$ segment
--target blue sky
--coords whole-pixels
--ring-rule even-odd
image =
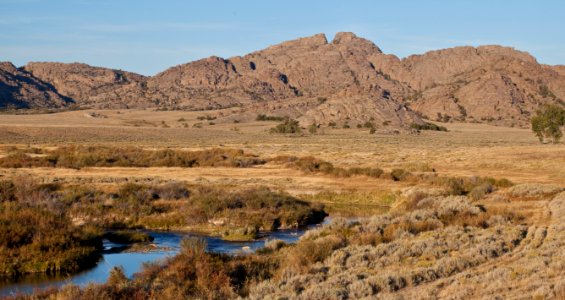
[[[225,57],[244,54],[287,40],[319,33],[326,33],[329,40],[338,31],[351,31],[376,43],[384,52],[403,57],[436,49],[464,45],[499,44],[530,52],[543,64],[565,64],[565,1],[480,0],[374,1],[353,0],[345,1],[268,1],[250,0],[246,1],[114,0],[0,0],[0,61],[11,61],[20,67],[30,61],[84,62],[92,65],[123,69],[151,76],[171,66],[214,55]]]

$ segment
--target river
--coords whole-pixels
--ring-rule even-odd
[[[26,276],[20,278],[14,282],[0,282],[0,297],[3,297],[20,293],[28,294],[34,291],[54,287],[60,287],[70,283],[81,286],[91,283],[105,283],[113,267],[122,266],[127,276],[131,278],[133,274],[141,270],[143,263],[157,261],[174,255],[178,252],[181,240],[186,237],[198,237],[206,239],[208,252],[235,254],[249,252],[262,248],[267,240],[274,239],[279,239],[289,243],[294,243],[307,230],[319,225],[301,229],[280,230],[268,233],[256,240],[243,242],[234,242],[226,241],[216,237],[201,236],[189,233],[171,232],[147,231],[154,239],[153,244],[157,245],[157,250],[144,252],[118,251],[124,246],[104,240],[104,251],[100,260],[95,267],[81,272],[66,276],[48,276],[44,275]]]

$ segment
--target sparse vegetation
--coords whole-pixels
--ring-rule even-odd
[[[0,246],[0,279],[24,274],[35,273],[61,274],[69,272],[75,272],[88,266],[94,265],[99,257],[98,252],[102,246],[102,232],[94,226],[74,226],[67,215],[61,213],[63,203],[54,202],[47,195],[57,189],[57,186],[49,185],[37,185],[28,179],[21,178],[17,182],[5,181],[0,181]]]
[[[409,126],[412,128],[418,130],[422,130],[441,131],[448,131],[446,127],[440,126],[432,123],[428,123],[420,124],[414,123]]]
[[[218,119],[216,118],[218,117],[207,115],[203,116],[198,116],[197,119],[201,121],[205,121],[203,120],[210,121]]]
[[[560,259],[563,246],[563,224],[562,146],[540,147],[529,130],[452,122],[449,133],[418,136],[394,132],[394,127],[383,128],[373,136],[359,130],[331,130],[294,139],[267,134],[265,124],[245,123],[238,134],[230,117],[218,112],[218,118],[229,117],[211,128],[205,120],[201,130],[185,130],[176,122],[182,115],[190,122],[200,113],[171,111],[171,116],[134,116],[155,122],[155,128],[120,127],[115,130],[65,127],[37,128],[21,125],[1,131],[0,162],[29,168],[0,168],[0,215],[26,220],[22,215],[10,212],[16,205],[31,214],[55,216],[63,225],[65,249],[61,253],[93,237],[93,241],[118,232],[127,241],[147,241],[147,236],[135,236],[147,230],[189,230],[233,240],[251,239],[272,229],[298,226],[316,215],[321,219],[321,203],[333,222],[306,233],[296,245],[275,239],[255,253],[230,256],[204,252],[205,244],[198,240],[186,241],[179,256],[148,264],[130,279],[118,268],[112,270],[106,284],[81,287],[71,286],[34,293],[34,298],[87,299],[112,298],[291,298],[430,298],[446,296],[457,298],[501,296],[511,298],[527,297],[552,298],[562,290],[563,267]],[[245,148],[244,157],[270,163],[250,169],[228,168],[176,168],[187,151],[179,149],[207,149],[216,145]],[[212,167],[239,166],[231,153],[214,152],[209,149],[197,155],[198,165]],[[55,259],[43,244],[32,256]],[[80,259],[66,265],[88,266]],[[353,118],[351,124],[372,130]],[[97,122],[111,121],[115,114],[105,111],[109,118]],[[73,268],[58,271],[52,268],[49,272],[75,272]],[[151,245],[141,244],[127,251],[133,251]],[[29,227],[49,228],[36,222]],[[132,120],[128,110],[121,117]],[[163,130],[161,120],[172,126]],[[127,147],[134,142],[144,148]],[[160,168],[142,169],[159,163]],[[106,169],[86,166],[120,167]],[[105,142],[116,147],[100,147]]]
[[[284,121],[289,118],[288,117],[278,116],[270,116],[263,114],[258,114],[256,118],[256,121]]]
[[[86,224],[105,229],[140,228],[168,230],[173,229],[199,231],[209,234],[218,235],[228,239],[239,240],[253,239],[261,231],[270,231],[282,228],[293,228],[321,222],[326,215],[322,206],[312,205],[286,194],[274,192],[262,187],[242,190],[227,188],[196,186],[188,187],[180,183],[173,183],[158,185],[144,185],[129,183],[121,185],[114,191],[105,191],[89,186],[37,185],[28,181],[20,182],[2,181],[0,185],[2,198],[7,203],[23,203],[32,195],[41,208],[55,201],[60,204],[56,209],[57,214],[70,219],[79,219]],[[143,232],[115,230],[105,233],[104,238],[120,243],[146,242],[152,239]],[[22,189],[30,190],[34,193],[28,197],[19,193]]]
[[[283,134],[298,134],[302,132],[302,130],[297,120],[289,119],[291,118],[286,118],[283,123],[279,124],[275,127],[270,129],[271,134],[272,133]]]
[[[149,242],[153,241],[153,237],[144,232],[134,231],[119,230],[117,231],[110,231],[104,234],[104,238],[105,238],[112,242],[121,244],[125,244],[140,243]]]
[[[310,156],[300,158],[292,156],[280,156],[270,159],[270,161],[281,163],[285,163],[287,167],[297,169],[307,173],[321,173],[331,175],[338,177],[350,177],[356,175],[361,175],[378,178],[382,176],[384,172],[378,168],[363,168],[355,167],[347,169],[335,167],[330,163]]]
[[[160,166],[167,167],[249,167],[264,163],[264,161],[253,155],[247,154],[241,150],[225,149],[214,149],[198,151],[164,150],[149,150],[133,147],[101,147],[65,146],[51,151],[47,151],[41,156],[31,156],[18,150],[5,157],[0,158],[0,167],[7,168],[40,167],[78,168],[91,167],[156,167]]]
[[[311,134],[316,134],[318,131],[318,126],[314,123],[309,126],[308,127],[308,132]]]
[[[166,297],[172,292],[175,296],[192,297],[227,298],[248,297],[252,299],[270,297],[304,297],[310,299],[330,298],[345,293],[350,298],[382,296],[392,293],[400,295],[414,291],[420,294],[429,295],[424,283],[441,282],[445,278],[456,278],[461,275],[479,279],[493,274],[482,274],[481,267],[520,250],[523,244],[536,245],[536,237],[528,232],[528,227],[519,224],[524,220],[522,216],[511,211],[473,206],[464,196],[422,198],[412,209],[351,221],[337,218],[330,224],[308,232],[296,245],[287,245],[278,241],[272,241],[262,250],[254,254],[242,256],[229,256],[205,253],[206,244],[197,238],[183,241],[180,253],[162,264],[149,264],[131,280],[121,276],[119,270],[113,272],[106,284],[89,286],[82,289],[70,286],[58,291],[47,291],[46,295],[72,296],[87,299],[96,299],[96,295],[110,295],[114,298],[136,296],[142,299],[153,297]],[[559,249],[542,247],[541,251],[556,253]],[[448,284],[458,286],[458,280],[449,280]],[[534,261],[536,256],[530,255],[523,259]],[[523,265],[521,271],[530,268]]]
[[[548,87],[549,86],[544,85],[540,85],[539,88],[539,93],[541,97],[546,98],[551,98],[555,99],[556,97],[553,93]]]

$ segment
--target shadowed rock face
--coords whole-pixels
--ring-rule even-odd
[[[256,52],[227,59],[212,57],[173,67],[150,78],[123,71],[92,67],[85,64],[31,63],[16,72],[24,72],[28,77],[51,86],[51,95],[33,99],[21,94],[16,102],[2,99],[2,105],[12,104],[19,107],[58,107],[66,105],[60,99],[67,97],[84,107],[109,108],[137,108],[152,107],[182,109],[206,109],[228,107],[238,105],[272,107],[261,103],[277,103],[291,101],[285,104],[304,123],[308,123],[381,121],[393,124],[403,124],[421,120],[413,114],[413,110],[432,120],[486,121],[508,125],[525,125],[531,115],[542,103],[565,100],[565,67],[540,65],[531,55],[509,48],[497,46],[461,47],[435,51],[400,59],[393,55],[384,54],[375,44],[352,33],[338,33],[330,43],[324,33],[281,43]],[[319,105],[312,105],[315,98],[325,98]],[[0,81],[5,86],[8,81],[5,75]],[[2,88],[2,95],[9,93],[7,88]],[[9,82],[14,85],[17,80],[12,78]]]
[[[0,108],[60,108],[72,103],[71,99],[66,98],[58,94],[52,86],[35,78],[30,74],[17,68],[12,64],[8,62],[0,62]]]

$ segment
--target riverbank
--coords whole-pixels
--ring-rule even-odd
[[[32,178],[17,177],[12,180],[0,180],[0,223],[5,225],[0,227],[0,277],[9,278],[35,273],[43,273],[51,275],[74,273],[95,264],[102,246],[101,241],[104,237],[117,240],[142,239],[147,237],[129,235],[105,236],[110,233],[128,229],[163,230],[182,230],[188,232],[197,232],[230,240],[254,240],[262,234],[284,228],[298,228],[321,222],[327,214],[322,207],[306,202],[282,192],[275,192],[263,187],[240,189],[233,187],[195,186],[176,182],[150,185],[126,184],[106,186],[47,184],[39,184]]]
[[[51,275],[39,274],[24,276],[12,281],[0,281],[0,297],[29,294],[33,292],[38,293],[42,290],[57,288],[70,284],[83,287],[92,283],[102,284],[106,282],[112,269],[116,267],[121,267],[128,278],[132,278],[134,274],[142,270],[143,266],[148,263],[159,263],[179,253],[181,241],[185,238],[197,238],[206,241],[206,251],[210,253],[238,255],[249,254],[265,246],[270,240],[277,240],[288,244],[295,243],[307,230],[315,228],[320,225],[312,225],[305,228],[280,230],[261,234],[256,240],[235,242],[225,240],[220,238],[185,232],[169,231],[142,231],[154,239],[143,248],[127,247],[123,244],[114,243],[107,240],[104,241],[102,254],[93,267],[71,275]]]

